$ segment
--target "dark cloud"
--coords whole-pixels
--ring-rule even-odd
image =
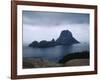
[[[55,12],[45,12],[41,11],[43,12],[35,11],[23,11],[23,24],[26,24],[34,26],[34,25],[38,26],[42,26],[46,27],[51,26],[57,26],[67,24],[65,25],[70,24],[85,24],[83,23],[88,24],[89,24],[89,14],[84,14],[86,13],[82,14],[84,13],[69,13]]]

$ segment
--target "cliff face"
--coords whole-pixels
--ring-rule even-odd
[[[29,45],[29,46],[35,48],[33,47],[38,48],[42,48],[51,47],[59,45],[71,45],[76,43],[80,43],[72,36],[72,33],[68,30],[63,30],[60,35],[58,39],[56,40],[53,39],[50,41],[43,40],[39,42],[35,41],[34,41],[30,44]]]

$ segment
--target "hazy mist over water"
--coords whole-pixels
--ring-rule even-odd
[[[36,40],[37,41],[45,40],[49,41],[53,39],[51,38],[54,38],[56,40],[59,36],[62,30],[70,30],[72,33],[74,38],[80,42],[84,42],[89,43],[89,34],[90,36],[89,32],[90,34],[89,30],[90,26],[89,28],[89,14],[77,13],[63,13],[59,12],[61,13],[51,12],[41,12],[27,11],[23,11],[23,45],[27,45],[31,43],[31,42]]]

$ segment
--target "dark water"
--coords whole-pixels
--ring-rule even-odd
[[[32,48],[27,46],[23,46],[23,57],[31,57],[35,58],[33,57],[38,58],[42,58],[53,61],[57,61],[63,57],[63,56],[67,54],[76,52],[89,51],[89,44],[85,43],[80,43],[82,44],[78,43],[80,44],[76,44],[68,46],[58,46],[46,48]]]

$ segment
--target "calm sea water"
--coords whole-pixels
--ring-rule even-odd
[[[76,44],[68,46],[58,46],[46,48],[32,48],[27,46],[23,46],[23,57],[30,57],[33,58],[31,57],[36,58],[42,58],[52,61],[58,61],[59,60],[64,56],[68,54],[76,52],[89,51],[89,44],[85,43],[78,43],[80,44]]]

